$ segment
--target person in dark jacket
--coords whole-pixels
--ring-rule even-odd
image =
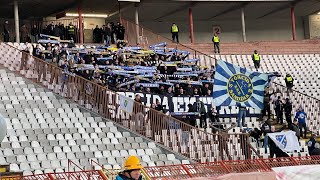
[[[315,143],[315,147],[310,154],[312,156],[316,156],[320,155],[320,144],[319,143]]]
[[[308,142],[307,141],[308,149],[309,154],[313,152],[312,151],[315,149],[315,145],[316,141],[314,135],[315,134],[312,134]]]
[[[5,22],[3,26],[3,30],[4,42],[9,42],[10,37],[9,33],[10,34],[9,28],[9,24],[8,21],[5,21]]]
[[[295,132],[296,132],[296,135],[299,141],[300,138],[300,131],[298,123],[298,120],[295,119],[293,122],[293,124],[291,124],[290,129]]]
[[[279,95],[275,103],[275,110],[277,119],[277,123],[280,123],[282,126],[283,122],[283,103],[280,96]]]
[[[142,166],[138,157],[134,156],[129,156],[125,162],[124,165],[124,171],[118,174],[115,179],[118,180],[142,180],[141,169],[143,169],[143,166]]]
[[[264,138],[263,145],[265,149],[265,153],[267,153],[268,143],[268,139],[269,139],[266,135],[266,134],[271,132],[271,125],[269,119],[267,119],[261,126],[261,130],[263,134]]]
[[[110,23],[108,23],[104,30],[104,33],[105,45],[108,46],[111,44],[112,32],[112,28]]]
[[[292,112],[292,104],[289,99],[290,98],[286,98],[286,104],[285,102],[284,107],[285,117],[288,124],[289,129],[291,125],[292,124],[292,120],[291,116]]]
[[[275,154],[278,159],[278,157],[282,157],[287,156],[286,153],[285,153],[277,146],[273,140],[269,137],[268,141],[269,145],[270,153],[270,158],[272,158],[274,157]],[[271,126],[271,132],[269,133],[280,132],[285,128],[283,126],[280,130],[276,131],[275,128],[275,126]]]

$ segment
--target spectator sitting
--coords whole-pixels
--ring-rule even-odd
[[[320,155],[320,144],[319,143],[315,143],[314,147],[315,147],[310,154],[311,156],[315,156]]]
[[[307,141],[308,149],[309,154],[313,152],[312,151],[315,149],[315,145],[316,141],[314,137],[314,134],[312,134],[308,142]]]

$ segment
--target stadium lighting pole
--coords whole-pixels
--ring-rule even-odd
[[[80,42],[81,44],[84,43],[83,40],[84,39],[83,34],[83,23],[82,25],[83,20],[82,16],[82,12],[81,1],[78,5],[78,17],[79,23],[78,21],[79,26]]]
[[[295,19],[295,14],[294,7],[292,4],[291,9],[291,16],[292,30],[292,39],[295,40],[296,40],[296,34]]]
[[[135,19],[136,33],[136,41],[137,45],[140,44],[139,39],[139,34],[140,36],[139,29],[139,3],[135,3],[134,6],[135,4]]]
[[[20,39],[19,26],[19,15],[18,4],[17,0],[15,0],[14,3],[14,12],[15,26],[16,42],[19,43],[20,43]]]
[[[241,11],[241,16],[242,30],[243,42],[246,42],[247,41],[246,37],[246,33],[245,20],[244,9],[242,6]]]
[[[189,20],[190,30],[190,34],[191,44],[195,43],[194,42],[194,33],[193,22],[193,18],[192,9],[193,8],[189,7]]]

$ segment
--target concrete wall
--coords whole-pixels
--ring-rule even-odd
[[[309,36],[310,34],[310,39],[316,38],[320,38],[320,15],[316,14],[317,15],[310,15],[309,17],[309,21],[308,23],[310,31],[308,32],[310,32]]]
[[[292,40],[291,26],[291,22],[290,18],[286,19],[277,19],[275,18],[271,20],[259,19],[261,20],[246,20],[246,27],[247,39],[248,41],[283,40]],[[194,27],[195,39],[196,43],[210,43],[213,33],[213,26],[221,26],[221,33],[220,38],[222,42],[242,42],[241,21],[239,20],[221,20],[219,21],[194,21]],[[166,37],[171,37],[170,30],[171,22],[141,22],[142,25]],[[178,24],[180,31],[180,42],[185,43],[190,42],[189,37],[189,22],[175,22]],[[303,21],[303,17],[296,17],[296,35],[298,40],[304,39],[305,35]],[[320,25],[320,20],[318,21],[319,25]],[[320,35],[320,28],[319,33]]]

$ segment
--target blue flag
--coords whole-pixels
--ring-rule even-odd
[[[216,106],[234,106],[251,107],[257,109],[263,109],[264,91],[265,87],[268,82],[268,75],[263,73],[253,72],[235,65],[219,60],[217,65],[214,79],[213,98],[213,104]]]

